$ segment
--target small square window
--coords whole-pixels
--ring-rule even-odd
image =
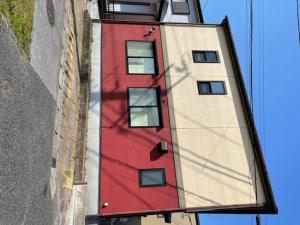
[[[193,58],[194,63],[215,63],[219,62],[218,52],[216,51],[193,51],[192,50]]]
[[[222,95],[226,94],[225,84],[224,81],[199,81],[197,82],[198,86],[198,89],[199,95]]]
[[[126,49],[127,65],[127,69],[129,74],[149,74],[151,75],[156,74],[157,70],[155,54],[155,42],[141,41],[126,41]]]
[[[157,168],[159,169],[145,169],[139,170],[139,182],[141,187],[158,186],[165,186],[166,184],[165,169],[161,168]]]

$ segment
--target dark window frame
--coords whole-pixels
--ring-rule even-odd
[[[213,80],[215,81],[197,81],[198,94],[201,95],[227,95],[227,91],[225,83],[225,81]],[[224,91],[223,93],[213,93],[212,90],[211,83],[222,83]],[[203,83],[201,84],[205,83],[209,84],[209,86],[210,92],[208,93],[201,93],[200,88],[200,84]]]
[[[193,62],[196,63],[220,63],[220,59],[218,51],[209,50],[205,51],[207,50],[192,50]],[[207,58],[206,53],[215,53],[216,55],[217,60],[215,61],[208,61]],[[204,53],[205,61],[197,61],[195,55],[196,54],[198,53]]]
[[[151,13],[147,13],[133,12],[114,11],[114,12],[112,11],[108,11],[115,14],[126,15],[137,15],[154,16],[155,18],[155,15]],[[150,3],[142,2],[131,2],[119,1],[115,0],[115,5],[116,3],[118,4],[132,6],[136,5],[143,6],[148,6],[152,5]]]
[[[161,128],[163,127],[163,123],[162,104],[162,99],[161,90],[160,86],[156,87],[142,87],[138,86],[140,87],[128,87],[127,90],[127,95],[128,113],[128,127],[131,128]],[[153,107],[157,107],[158,111],[158,115],[159,123],[157,126],[132,126],[131,123],[131,108],[155,108]],[[157,105],[155,106],[130,106],[130,91],[128,91],[132,88],[137,89],[155,89],[156,91],[156,95]]]
[[[150,6],[150,3],[142,2],[135,2],[127,1],[115,0],[114,2],[116,3],[128,5],[141,5]]]
[[[139,169],[138,174],[139,172],[139,187],[142,188],[153,187],[157,187],[166,186],[167,184],[166,179],[166,175],[165,168],[148,168],[146,169]],[[161,184],[145,185],[142,184],[142,175],[143,171],[162,171],[163,178],[164,182]]]
[[[126,64],[126,68],[127,74],[132,75],[149,75],[153,76],[154,75],[158,75],[159,73],[158,60],[157,53],[156,42],[155,40],[151,41],[141,40],[126,40],[125,42],[125,46]],[[153,58],[154,64],[154,73],[130,73],[129,70],[129,64],[128,59],[130,58]],[[153,57],[148,57],[130,56],[128,54],[128,47],[127,43],[129,42],[140,42],[151,43],[152,45]]]
[[[186,5],[187,4],[189,12],[187,13],[181,13],[175,12],[174,7],[174,0],[171,0],[172,7],[171,5],[173,15],[190,15],[191,13],[190,5],[189,4],[189,0],[185,0]],[[179,2],[175,2],[175,4],[177,3],[181,3]]]

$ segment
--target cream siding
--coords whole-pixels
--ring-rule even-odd
[[[195,218],[195,214],[185,213],[173,213],[172,216],[171,225],[197,225],[196,219]],[[143,217],[141,219],[141,225],[166,225],[165,220],[164,218],[157,218],[157,215],[149,215],[151,216]]]
[[[166,73],[172,132],[175,154],[177,180],[179,188],[180,204],[182,208],[201,207],[199,208],[252,204],[256,203],[255,194],[253,158],[253,149],[237,85],[225,34],[222,26],[204,26],[164,25],[161,30],[163,42]],[[207,81],[225,81],[227,95],[198,95],[197,81]],[[192,50],[217,50],[220,58],[220,63],[193,63]],[[265,203],[265,196],[262,188],[260,176],[258,174],[258,203]]]

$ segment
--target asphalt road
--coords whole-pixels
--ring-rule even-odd
[[[30,65],[29,63],[24,61],[12,37],[1,19],[0,20],[0,225],[51,225],[52,217],[51,213],[52,205],[49,182],[51,163],[52,142],[55,111],[55,101],[52,95]]]

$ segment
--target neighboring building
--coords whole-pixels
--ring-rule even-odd
[[[92,224],[109,225],[113,224],[114,225],[164,225],[166,224],[166,220],[164,215],[162,214],[157,214],[159,215],[138,216],[123,218],[118,218],[106,219],[104,218],[92,220],[88,222],[88,224]],[[198,216],[196,214],[190,213],[173,213],[171,217],[172,224],[177,225],[200,225]]]
[[[252,117],[227,18],[220,24],[204,24],[199,2],[195,0],[143,0],[139,1],[135,0],[98,1],[101,23],[94,22],[95,39],[101,39],[101,62],[97,69],[101,75],[94,72],[95,80],[100,76],[101,89],[98,94],[101,98],[100,122],[97,129],[99,140],[92,143],[98,143],[89,154],[88,162],[99,172],[98,177],[88,175],[88,200],[87,217],[92,218],[107,218],[141,216],[156,214],[162,214],[168,219],[171,213],[179,212],[242,213],[277,213],[277,210]],[[141,220],[143,224],[147,224],[143,217],[135,217]],[[147,216],[148,220],[155,218]]]

